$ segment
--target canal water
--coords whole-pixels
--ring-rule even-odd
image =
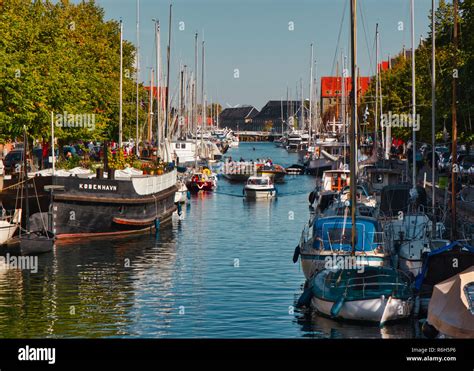
[[[54,252],[40,256],[38,273],[0,268],[0,336],[4,338],[74,337],[221,338],[378,338],[382,337],[409,338],[418,336],[412,321],[384,327],[342,323],[293,308],[301,292],[304,279],[299,263],[293,265],[292,256],[303,226],[309,217],[308,195],[316,180],[308,176],[288,176],[284,184],[277,185],[279,197],[275,200],[251,202],[242,197],[243,184],[231,184],[221,177],[216,193],[193,195],[189,206],[184,208],[182,217],[175,216],[171,224],[162,227],[159,232],[126,239],[87,241],[56,247]],[[242,157],[247,160],[270,157],[275,163],[287,166],[297,162],[297,155],[288,153],[271,143],[241,143],[239,148],[230,150],[227,155],[237,160]]]

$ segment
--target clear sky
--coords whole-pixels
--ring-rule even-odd
[[[217,101],[223,105],[251,104],[260,109],[268,99],[286,99],[287,85],[294,97],[297,83],[302,79],[306,98],[309,94],[310,43],[314,43],[314,55],[317,62],[317,77],[335,74],[335,54],[340,61],[342,52],[349,54],[350,0],[174,0],[173,4],[171,85],[173,90],[177,86],[180,63],[194,67],[194,33],[198,31],[200,42],[204,36],[206,47],[206,93],[209,100]],[[375,62],[375,25],[379,23],[381,54],[385,59],[398,53],[404,44],[410,49],[410,0],[358,0],[358,63],[362,75],[373,74]],[[141,80],[148,84],[147,67],[153,66],[154,46],[154,32],[153,17],[160,20],[162,32],[162,56],[166,55],[169,1],[155,0],[140,0],[140,10]],[[107,19],[122,19],[124,23],[124,38],[134,43],[136,39],[136,0],[96,0],[97,4],[104,8]],[[427,34],[429,26],[428,16],[431,8],[431,0],[415,0],[415,32],[417,45],[421,36]],[[239,78],[234,77],[235,68],[239,70]],[[295,30],[289,30],[291,21]],[[338,38],[340,28],[341,32],[339,43]],[[399,22],[403,22],[402,31]]]

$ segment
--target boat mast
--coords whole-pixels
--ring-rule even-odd
[[[313,45],[311,42],[310,48],[311,46],[310,67],[310,75],[309,96],[309,146],[311,146],[313,137],[312,133],[313,125],[312,113],[313,93],[313,57],[314,59],[313,52]]]
[[[24,141],[23,162],[23,169],[24,181],[22,182],[22,186],[25,191],[25,196],[24,200],[25,206],[25,221],[26,233],[29,233],[30,228],[29,219],[29,201],[28,178],[27,156],[28,152],[28,141],[26,129],[26,126],[24,126],[23,141]]]
[[[139,0],[137,0],[136,5],[136,39],[137,43],[136,52],[136,77],[135,75],[136,83],[136,136],[135,151],[135,155],[138,156],[139,154],[139,82],[140,60],[140,50],[139,27]]]
[[[304,108],[304,95],[303,86],[303,82],[302,78],[300,78],[301,92],[301,125],[300,129],[304,131],[305,127],[305,123]]]
[[[436,100],[435,89],[436,85],[435,64],[436,60],[435,55],[435,39],[436,35],[435,8],[435,0],[432,0],[432,66],[432,71],[431,69],[432,77],[432,89],[431,93],[432,107],[432,162],[431,166],[432,168],[432,211],[433,215],[432,222],[432,238],[435,238],[436,232],[436,222],[435,207],[436,199],[435,176],[436,178],[435,169],[435,130],[436,108],[435,110]]]
[[[123,133],[122,134],[123,127],[122,116],[123,107],[122,109],[123,81],[123,23],[121,19],[120,21],[120,65],[119,94],[119,135],[118,142],[119,148],[121,151],[122,145],[122,139]]]
[[[343,157],[344,169],[346,166],[346,112],[346,58],[343,54],[343,51],[341,51],[342,65],[342,95],[341,99],[342,113],[342,117],[341,115],[342,120],[343,140],[344,138],[343,145]]]
[[[452,216],[451,223],[451,240],[455,240],[457,236],[456,219],[456,199],[457,177],[458,172],[457,153],[457,114],[456,110],[457,68],[458,37],[458,0],[453,0],[454,22],[453,39],[455,51],[454,58],[454,64],[452,84],[452,103],[451,107],[452,113],[452,156],[451,187],[452,185],[451,194],[451,209],[452,207],[451,216]]]
[[[166,143],[168,139],[169,122],[170,116],[169,87],[170,89],[170,62],[171,40],[171,33],[172,11],[172,6],[170,3],[169,14],[169,24],[168,35],[167,58],[167,81],[166,88],[165,103],[166,111],[165,120],[164,135],[165,149],[167,145]],[[165,161],[169,161],[169,153],[166,153]]]
[[[378,90],[379,86],[378,82],[379,76],[379,70],[378,49],[378,23],[376,23],[376,49],[375,53],[376,59],[376,72],[375,79],[376,77],[375,85],[376,83],[375,92],[375,106],[374,125],[375,129],[374,138],[374,150],[378,149],[377,148],[378,134],[378,125],[379,121],[378,108],[378,96],[379,94]]]
[[[206,113],[205,110],[206,110],[205,105],[204,81],[204,74],[205,52],[205,43],[203,39],[202,44],[202,55],[201,76],[201,151],[203,151],[203,139],[204,125]]]
[[[413,131],[412,129],[413,147],[412,151],[413,155],[412,174],[413,195],[416,195],[416,133],[415,129],[416,111],[416,91],[415,68],[415,32],[414,9],[414,0],[411,0],[411,41],[412,51],[411,55],[412,77],[412,121]]]
[[[193,113],[194,119],[193,119],[195,143],[195,167],[197,170],[197,129],[198,117],[197,98],[198,72],[198,34],[196,31],[195,36],[195,57],[194,76],[193,95],[194,105],[193,109]]]
[[[357,114],[357,91],[358,87],[356,75],[357,67],[357,27],[356,18],[357,14],[356,12],[357,0],[351,0],[351,65],[352,87],[351,98],[352,102],[352,116],[350,130],[350,184],[351,206],[351,213],[352,227],[351,240],[352,254],[355,255],[356,243],[356,204],[357,200],[356,195],[356,136]]]
[[[156,54],[156,77],[157,95],[156,100],[157,98],[157,103],[156,138],[157,156],[160,153],[161,137],[160,133],[161,129],[160,121],[161,117],[162,102],[161,87],[162,87],[161,82],[161,63],[160,30],[160,24],[159,20],[155,20],[155,32]]]
[[[153,112],[153,97],[154,83],[153,79],[154,77],[154,70],[152,67],[150,70],[150,95],[148,121],[148,125],[147,138],[148,142],[150,142],[152,135]]]

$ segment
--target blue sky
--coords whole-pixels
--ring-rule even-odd
[[[209,100],[217,101],[223,105],[251,104],[260,109],[267,100],[286,98],[287,85],[295,96],[296,85],[302,77],[306,98],[308,94],[310,54],[310,44],[314,43],[314,55],[317,61],[317,77],[329,75],[335,72],[334,58],[341,59],[341,50],[349,54],[350,0],[174,0],[173,5],[171,87],[176,86],[178,81],[178,71],[180,63],[194,66],[194,33],[198,31],[200,40],[204,37],[206,45],[206,93]],[[410,0],[358,0],[358,8],[358,62],[362,75],[373,74],[375,62],[374,50],[375,26],[379,22],[381,53],[385,59],[398,53],[404,44],[410,47]],[[162,51],[165,56],[167,38],[169,1],[153,0],[140,0],[141,80],[148,84],[147,67],[152,67],[154,52],[154,34],[153,17],[160,20],[162,32]],[[124,23],[124,38],[136,43],[136,0],[96,0],[97,4],[104,8],[107,19],[122,19]],[[415,33],[417,44],[421,35],[426,35],[429,28],[428,14],[431,8],[431,0],[415,0]],[[339,44],[338,36],[345,8],[345,14]],[[399,21],[404,23],[403,31],[398,31]],[[239,69],[239,78],[234,78],[234,69]],[[293,22],[295,30],[289,31],[289,22]],[[180,22],[184,22],[184,30],[179,30]]]

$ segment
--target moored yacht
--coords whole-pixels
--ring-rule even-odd
[[[349,257],[353,255],[357,260],[358,264],[365,266],[373,266],[378,267],[390,265],[390,253],[385,246],[384,236],[377,219],[370,217],[366,217],[358,216],[356,223],[356,244],[354,254],[351,247],[352,231],[352,221],[346,215],[342,216],[314,216],[305,226],[295,256],[299,255],[303,272],[306,279],[310,279],[315,273],[327,268],[327,264],[337,257]]]

